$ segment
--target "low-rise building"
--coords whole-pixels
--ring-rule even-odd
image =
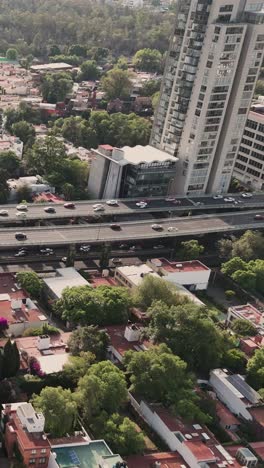
[[[110,340],[110,344],[108,350],[108,356],[111,361],[116,364],[120,364],[122,362],[124,353],[129,350],[136,351],[146,351],[150,346],[150,342],[141,338],[141,334],[143,327],[139,325],[135,324],[127,324],[129,325],[109,326],[105,328],[109,336]]]
[[[227,370],[219,369],[215,369],[210,372],[210,384],[217,396],[227,407],[233,413],[237,416],[249,421],[253,421],[253,417],[251,413],[251,408],[262,406],[263,402],[259,394],[251,387],[247,384],[242,376],[238,374],[230,374]]]
[[[249,321],[259,332],[264,332],[263,321],[264,323],[264,317],[263,313],[256,308],[256,307],[249,303],[242,305],[229,307],[226,319],[226,324],[229,325],[231,324],[233,320],[237,319],[241,319]]]
[[[62,71],[71,71],[73,68],[73,66],[69,64],[62,62],[59,62],[55,63],[50,63],[44,64],[32,65],[30,68],[31,71],[37,74],[54,73]]]
[[[62,268],[56,270],[55,276],[43,278],[44,284],[44,289],[48,297],[52,300],[57,300],[61,298],[64,289],[68,287],[81,286],[90,286],[89,282],[82,277],[76,270],[76,269],[72,267]]]
[[[241,424],[241,423],[237,417],[220,401],[218,399],[216,402],[216,413],[219,420],[219,423],[221,427],[225,430],[229,432],[236,432],[239,428]]]
[[[88,184],[88,190],[92,197],[98,199],[135,197],[156,195],[157,196],[167,195],[170,184],[175,175],[175,167],[177,162],[177,158],[165,152],[152,147],[148,145],[144,147],[139,145],[132,147],[115,148],[109,145],[100,145],[97,150],[93,150],[94,158],[92,162]]]
[[[0,137],[0,152],[10,151],[14,152],[17,157],[21,160],[22,159],[23,151],[23,142],[18,138],[14,136],[12,136],[6,133],[3,133]]]
[[[206,265],[197,260],[178,262],[171,262],[164,258],[157,259],[153,259],[147,262],[147,263],[151,268],[162,276],[165,280],[177,285],[181,285],[187,288],[192,291],[199,290],[205,290],[207,289],[211,271]]]
[[[23,187],[27,187],[31,193],[32,197],[34,197],[44,192],[51,193],[55,193],[55,188],[53,187],[45,181],[44,181],[42,177],[38,175],[32,176],[21,177],[17,179],[8,179],[7,183],[9,187],[9,202],[14,202],[17,198],[17,191]]]
[[[37,413],[31,404],[26,402],[22,403],[3,404],[3,408],[1,422],[1,429],[4,436],[5,446],[9,460],[15,460],[15,454],[17,450],[20,454],[25,466],[40,466],[44,468],[48,468],[51,449],[50,444],[44,431],[45,419],[42,413]]]
[[[115,270],[115,280],[121,285],[131,288],[138,286],[142,281],[145,276],[150,275],[154,276],[158,278],[161,277],[151,268],[146,264],[142,264],[140,265],[136,265],[117,267]]]

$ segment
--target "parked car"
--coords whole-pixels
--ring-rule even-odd
[[[153,224],[151,227],[152,229],[158,231],[163,230],[163,227],[161,225],[157,224]]]
[[[26,234],[21,232],[17,232],[16,234],[15,232],[15,238],[18,240],[25,240],[27,239],[27,235]]]
[[[75,204],[72,202],[68,202],[64,204],[64,208],[70,209],[74,209],[75,208]]]
[[[113,230],[121,230],[121,226],[118,224],[110,224],[110,228]]]
[[[27,205],[25,204],[20,204],[16,206],[16,209],[19,211],[27,211],[28,209]]]
[[[53,207],[49,206],[47,207],[45,207],[44,210],[45,212],[50,213],[55,213],[56,211],[57,210]]]
[[[0,210],[0,216],[8,216],[8,210],[2,209],[4,210]]]

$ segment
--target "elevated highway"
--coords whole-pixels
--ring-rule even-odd
[[[121,231],[114,231],[110,228],[110,224],[105,223],[89,225],[40,227],[6,228],[0,229],[0,249],[15,248],[25,246],[43,245],[50,246],[65,246],[71,244],[80,244],[84,243],[97,244],[107,242],[111,243],[128,241],[133,242],[137,240],[158,239],[164,239],[221,233],[229,233],[251,229],[264,229],[264,220],[256,220],[254,215],[259,214],[264,215],[264,210],[254,210],[242,212],[217,214],[209,214],[192,217],[175,217],[168,219],[159,220],[158,222],[162,227],[161,231],[154,231],[151,226],[156,221],[133,221],[121,223]],[[28,238],[24,241],[17,241],[14,234],[19,230],[24,232]],[[175,228],[172,232],[168,231],[169,226]]]

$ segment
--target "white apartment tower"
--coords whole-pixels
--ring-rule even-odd
[[[156,112],[150,144],[179,158],[174,179],[171,185],[173,193],[201,194],[205,193],[224,192],[228,190],[237,152],[239,147],[259,72],[263,60],[264,46],[264,1],[256,0],[178,0],[175,27],[168,52],[160,99]]]

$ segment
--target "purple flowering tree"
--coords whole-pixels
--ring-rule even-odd
[[[30,373],[39,377],[45,377],[46,374],[41,370],[41,367],[39,361],[34,357],[30,357],[29,360],[29,365]]]
[[[6,318],[2,317],[0,317],[0,332],[2,332],[6,330],[7,328],[8,330],[9,325],[8,327],[8,322]]]

